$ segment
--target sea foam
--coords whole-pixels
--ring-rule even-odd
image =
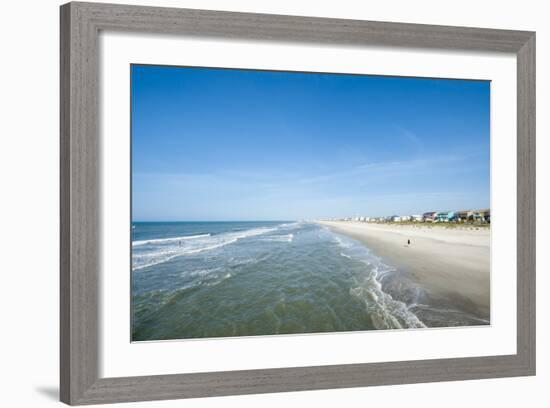
[[[239,240],[276,231],[278,228],[271,228],[264,227],[260,228],[255,228],[233,232],[222,233],[217,235],[205,234],[183,237],[177,237],[147,240],[137,241],[133,242],[132,263],[132,268],[134,271],[167,262],[177,257],[184,256],[188,256],[217,249],[238,242]]]
[[[410,310],[406,303],[396,300],[382,289],[381,279],[387,274],[393,272],[394,269],[383,263],[380,258],[372,254],[369,249],[357,242],[346,237],[336,236],[334,242],[338,244],[342,249],[340,255],[351,260],[359,261],[365,264],[365,271],[363,276],[354,277],[355,284],[350,290],[350,294],[358,298],[363,301],[374,326],[379,329],[426,328],[424,323]]]
[[[165,238],[145,240],[141,240],[132,242],[133,247],[145,245],[155,244],[162,243],[167,243],[178,242],[183,240],[187,240],[208,237],[212,234],[198,234],[200,235],[182,236]]]

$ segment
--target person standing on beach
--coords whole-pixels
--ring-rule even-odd
[[[409,238],[407,241],[407,245],[410,245],[411,242]]]

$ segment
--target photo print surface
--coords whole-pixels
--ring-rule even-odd
[[[141,341],[402,329],[419,329],[490,325],[490,81],[146,65],[132,64],[131,70],[131,318],[131,341]]]

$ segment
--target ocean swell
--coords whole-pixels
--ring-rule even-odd
[[[272,232],[277,230],[277,228],[255,228],[234,232],[222,233],[217,235],[205,234],[183,237],[177,237],[136,241],[133,243],[132,260],[132,268],[134,271],[167,262],[177,257],[184,256],[188,256],[220,248],[238,242],[239,240]]]

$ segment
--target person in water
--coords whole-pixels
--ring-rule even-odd
[[[410,245],[411,242],[409,238],[407,241],[407,245]]]

